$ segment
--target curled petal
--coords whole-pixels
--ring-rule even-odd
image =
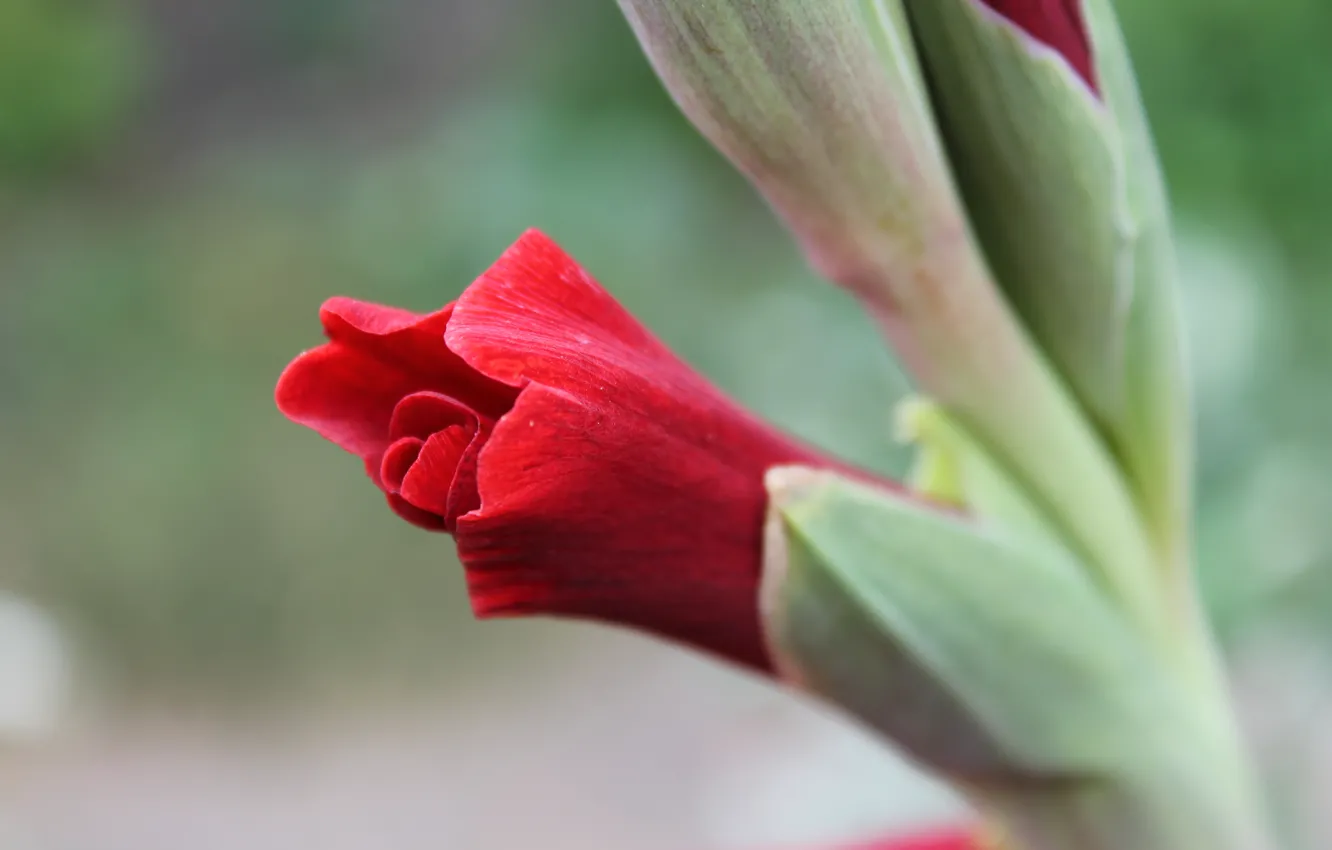
[[[479,416],[467,406],[441,393],[429,392],[418,392],[404,398],[395,406],[388,431],[393,439],[399,439],[405,436],[413,436],[423,440],[433,434],[451,427],[460,426],[473,432],[478,428]]]
[[[475,434],[459,426],[452,426],[430,436],[423,446],[419,456],[403,480],[400,490],[401,495],[414,505],[444,517],[450,528],[455,517],[450,515],[450,496],[457,482],[460,463]]]
[[[321,321],[331,342],[300,355],[281,376],[276,393],[277,406],[288,418],[312,428],[343,448],[371,462],[391,444],[390,424],[400,400],[426,390],[464,401],[467,407],[492,419],[507,410],[517,392],[476,373],[447,348],[443,335],[453,310],[452,304],[437,313],[422,315],[345,298],[333,298],[321,308]]]
[[[477,412],[495,418],[509,408],[515,395],[512,391],[487,379],[466,366],[445,344],[444,334],[454,309],[453,303],[434,313],[423,315],[346,298],[332,298],[321,307],[321,320],[330,339],[354,346],[374,357],[384,366],[411,376],[421,389],[432,389],[461,400]]]
[[[405,437],[392,444],[382,457],[379,477],[383,487],[388,491],[395,493],[399,491],[406,476],[419,457],[424,441],[414,437]]]
[[[339,342],[333,342],[301,354],[282,374],[276,390],[276,401],[281,412],[294,421],[309,427],[346,450],[369,460],[383,453],[390,443],[389,426],[394,408],[403,396],[421,388],[414,376],[390,367],[367,352]]]
[[[390,493],[387,498],[390,508],[401,518],[412,524],[429,531],[444,532],[448,530],[443,516],[424,510],[413,505],[400,495]]]

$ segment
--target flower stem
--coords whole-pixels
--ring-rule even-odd
[[[1196,657],[1206,666],[1195,669],[1183,715],[1142,723],[1142,745],[1126,756],[1126,766],[1114,775],[1097,781],[1079,781],[1043,788],[1017,787],[973,787],[967,790],[1001,828],[1002,850],[1272,850],[1262,796],[1234,715],[1226,683],[1210,637],[1199,630]]]

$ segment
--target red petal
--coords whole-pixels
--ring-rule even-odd
[[[532,385],[522,393],[513,411],[499,422],[480,456],[479,475],[480,510],[459,518],[456,536],[476,611],[481,616],[538,613],[587,617],[636,626],[666,637],[685,641],[764,671],[770,667],[758,620],[758,587],[765,499],[762,472],[775,463],[813,460],[808,451],[759,431],[739,433],[727,424],[695,416],[686,401],[648,417],[606,401],[578,398],[546,386]]]
[[[468,407],[448,396],[433,392],[418,392],[403,398],[394,409],[389,426],[389,434],[394,440],[406,436],[413,436],[423,440],[436,433],[452,426],[461,426],[470,431],[476,431],[479,424],[478,415]]]
[[[299,356],[282,374],[276,390],[277,407],[292,420],[308,426],[363,459],[368,476],[387,493],[391,508],[410,522],[434,530],[446,529],[449,503],[468,511],[477,505],[474,465],[477,449],[469,445],[488,422],[508,408],[517,391],[479,375],[448,349],[442,337],[454,306],[423,316],[407,311],[335,297],[323,306],[320,317],[331,342]],[[458,435],[429,444],[435,430],[464,425],[463,450],[453,451]],[[470,466],[464,470],[442,471],[446,457],[460,458]],[[425,451],[427,463],[411,475],[415,451]],[[415,436],[417,445],[405,444],[388,454],[395,438]],[[448,487],[457,480],[467,491],[451,495]],[[479,420],[474,410],[482,411],[485,421]]]
[[[445,344],[444,335],[456,305],[451,304],[434,313],[423,315],[346,298],[332,298],[321,307],[321,320],[330,339],[347,343],[375,358],[385,367],[413,377],[419,390],[434,390],[460,400],[479,413],[494,418],[506,411],[516,395],[511,390],[485,378],[466,366]]]
[[[445,514],[451,531],[455,528],[458,518],[481,507],[481,502],[478,487],[478,465],[479,455],[490,435],[489,430],[485,425],[475,434],[459,459]]]
[[[770,668],[757,614],[762,530],[767,498],[762,479],[767,468],[784,463],[842,466],[789,439],[733,404],[662,345],[552,241],[531,230],[460,297],[445,335],[449,346],[480,373],[513,386],[526,386],[511,411],[497,422],[477,462],[480,508],[458,519],[455,533],[478,615],[537,613],[578,616],[627,624],[698,646],[762,670]]]
[[[415,329],[428,333],[432,330],[442,332],[451,311],[451,304],[432,314],[420,314],[400,308],[376,304],[343,297],[334,297],[327,300],[320,308],[320,317],[328,337],[335,338],[362,335],[381,337]]]
[[[424,316],[401,310],[337,297],[325,303],[320,316],[331,342],[301,355],[281,374],[276,391],[276,402],[282,413],[369,461],[383,453],[391,442],[390,425],[395,407],[405,397],[428,390],[456,400],[492,419],[508,408],[517,392],[476,373],[446,347],[443,336],[454,305]]]
[[[844,848],[841,850],[981,850],[982,846],[971,831],[955,829],[911,836],[882,839]]]
[[[431,512],[423,510],[409,503],[399,494],[391,493],[386,495],[390,508],[401,518],[414,525],[430,531],[445,532],[447,528],[443,517]]]
[[[662,380],[658,393],[695,392],[707,385],[682,364],[555,243],[539,231],[529,230],[460,297],[446,333],[447,345],[478,372],[516,388],[529,381],[562,387],[578,387],[590,393],[613,391],[603,381],[618,375]]]
[[[445,430],[434,434],[427,440],[418,457],[403,481],[400,490],[401,495],[415,506],[447,518],[449,513],[449,502],[463,454],[472,441],[472,433],[460,426],[451,426]]]
[[[276,403],[281,412],[294,421],[309,427],[346,450],[367,459],[382,453],[389,445],[389,423],[395,406],[404,395],[421,388],[419,378],[390,367],[369,353],[335,341],[304,353],[289,365],[280,378],[276,389]]]
[[[443,343],[442,335],[452,307],[428,316],[337,297],[321,307],[321,321],[332,342],[301,355],[281,374],[276,391],[277,406],[285,415],[367,460],[384,452],[390,442],[388,427],[394,408],[403,396],[447,381],[448,366],[461,367]],[[444,375],[431,355],[445,363]]]
[[[1059,53],[1094,91],[1098,88],[1090,38],[1083,14],[1080,0],[980,0],[986,5],[1018,26],[1033,38]]]
[[[394,442],[382,457],[379,475],[379,481],[386,492],[398,493],[406,476],[419,457],[424,444],[423,440],[413,437],[407,437]]]

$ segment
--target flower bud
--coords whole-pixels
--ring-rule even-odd
[[[941,404],[1042,508],[1071,546],[1089,557],[1144,620],[1160,619],[1148,550],[1131,495],[1114,460],[1034,345],[989,274],[953,185],[924,88],[901,0],[867,0],[861,3],[796,0],[619,0],[622,8],[671,95],[700,130],[746,174],[788,225],[817,270],[857,294],[884,329],[923,391]]]
[[[788,224],[816,268],[835,281],[862,289],[874,287],[883,262],[905,269],[942,229],[962,230],[913,58],[887,69],[878,60],[852,4],[772,0],[621,0],[622,8],[670,93],[695,125],[746,174]],[[905,32],[890,31],[904,50],[911,50]]]
[[[941,129],[967,210],[997,283],[1077,398],[1123,460],[1163,559],[1175,560],[1188,526],[1190,429],[1176,315],[1169,218],[1157,164],[1113,14],[1104,0],[907,0],[923,66],[928,70]]]

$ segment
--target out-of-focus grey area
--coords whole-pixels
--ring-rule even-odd
[[[317,304],[336,293],[429,310],[452,298],[528,225],[545,228],[676,349],[738,398],[797,433],[888,472],[906,463],[891,439],[891,407],[905,383],[871,327],[845,296],[816,281],[753,193],[693,133],[662,94],[611,0],[137,0],[0,0],[0,845],[18,850],[152,850],[297,847],[498,850],[743,848],[862,835],[887,825],[932,822],[956,812],[953,799],[858,732],[754,679],[642,638],[584,624],[472,622],[450,542],[395,520],[352,458],[276,414],[270,389],[287,359],[318,340]],[[1332,7],[1320,0],[1127,0],[1120,5],[1177,203],[1201,435],[1199,537],[1205,592],[1234,661],[1242,704],[1291,848],[1332,847],[1332,672],[1332,287],[1332,57]]]

